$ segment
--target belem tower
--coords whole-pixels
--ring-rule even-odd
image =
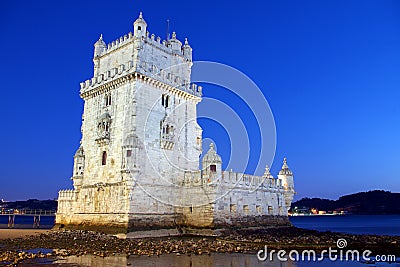
[[[82,139],[74,156],[73,177],[73,190],[59,190],[56,226],[68,228],[89,229],[115,233],[124,233],[149,230],[177,229],[181,231],[243,227],[288,225],[288,213],[294,194],[293,175],[285,160],[277,178],[272,177],[267,166],[263,177],[221,170],[222,161],[212,144],[198,166],[202,152],[202,130],[196,120],[196,106],[202,99],[202,88],[190,82],[192,62],[192,49],[187,40],[182,43],[173,32],[171,37],[164,41],[147,31],[147,25],[141,13],[133,24],[133,31],[108,44],[104,43],[102,35],[94,45],[94,76],[80,84],[80,95],[84,102],[81,131]]]

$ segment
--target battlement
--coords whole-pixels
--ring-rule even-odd
[[[273,178],[268,178],[261,176],[257,176],[253,175],[234,172],[228,171],[222,171],[222,178],[220,183],[229,186],[227,187],[234,186],[240,188],[245,188],[252,191],[259,189],[270,190],[282,190],[283,188],[281,182],[281,180]]]
[[[85,93],[99,86],[104,85],[111,82],[116,80],[129,74],[137,73],[142,74],[160,82],[178,89],[184,92],[200,97],[202,96],[202,87],[188,81],[183,81],[180,77],[175,75],[173,71],[163,70],[159,71],[157,66],[148,64],[144,62],[135,67],[134,66],[133,61],[130,61],[126,64],[120,64],[119,67],[113,68],[92,78],[80,83],[80,90],[81,94]]]
[[[201,177],[205,174],[200,170],[198,171],[188,171],[184,173],[184,185],[188,186],[199,185],[207,178],[209,178],[205,184],[211,186],[222,186],[230,188],[244,189],[250,191],[260,190],[273,191],[281,191],[285,189],[282,185],[282,181],[279,179],[240,173],[229,171],[223,171],[221,177],[217,177],[217,173],[212,177]]]
[[[132,32],[128,32],[130,33],[126,34],[111,42],[106,45],[106,49],[99,55],[101,56],[105,55],[127,44],[132,42],[133,40],[133,36]]]
[[[122,47],[135,41],[145,43],[159,49],[160,50],[171,55],[176,55],[184,57],[183,49],[185,45],[182,45],[182,42],[175,38],[168,40],[162,40],[160,36],[155,37],[155,34],[150,34],[148,31],[145,36],[138,37],[134,36],[132,32],[130,32],[122,36],[111,42],[106,45],[106,49],[102,50],[98,56],[101,57],[105,56]],[[181,49],[173,49],[172,43],[174,42],[178,43]],[[175,32],[173,36],[176,36]]]
[[[76,191],[74,190],[60,190],[59,192],[58,201],[71,201],[75,200],[76,195]]]

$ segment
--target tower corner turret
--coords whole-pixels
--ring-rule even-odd
[[[147,24],[145,20],[143,19],[143,15],[141,11],[137,20],[133,23],[134,31],[134,37],[139,37],[137,38],[144,37],[145,37],[147,33]]]

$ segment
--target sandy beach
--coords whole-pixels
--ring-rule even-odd
[[[13,238],[23,237],[33,235],[37,235],[43,233],[49,232],[51,230],[47,229],[0,229],[0,239]]]

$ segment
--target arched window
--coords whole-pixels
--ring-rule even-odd
[[[169,96],[165,94],[162,95],[161,103],[163,107],[168,108],[169,104]]]
[[[105,96],[105,106],[110,106],[111,104],[111,94],[109,94]]]
[[[107,158],[107,154],[106,151],[103,151],[102,156],[102,165],[106,165]]]
[[[141,26],[138,26],[138,30],[141,31]]]

